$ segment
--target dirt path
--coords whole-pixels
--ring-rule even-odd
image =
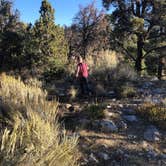
[[[60,110],[63,112],[61,117],[61,121],[65,126],[67,130],[69,135],[75,133],[79,136],[79,149],[81,156],[80,162],[82,166],[151,166],[166,166],[166,131],[161,130],[151,124],[136,114],[135,109],[145,101],[149,101],[158,102],[159,100],[163,100],[166,96],[166,85],[164,82],[160,83],[156,82],[144,82],[140,87],[140,84],[137,88],[140,93],[140,96],[136,98],[124,99],[119,100],[115,98],[103,97],[91,97],[79,98],[72,100],[66,97],[65,93],[67,90],[62,88],[60,89],[63,95],[61,96],[63,100],[60,106]],[[105,115],[104,119],[94,119],[87,116],[85,107],[97,101],[99,105],[104,105]],[[147,138],[146,134],[150,137],[148,132],[152,130],[152,138]],[[150,141],[147,139],[155,139]]]

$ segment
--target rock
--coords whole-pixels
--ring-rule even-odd
[[[92,122],[92,128],[97,129],[100,127],[100,121],[98,120],[96,120]]]
[[[153,150],[149,150],[147,154],[147,157],[150,158],[155,158],[159,155]]]
[[[110,158],[108,154],[103,152],[100,152],[99,155],[100,158],[105,160],[109,160]]]
[[[150,143],[146,141],[142,141],[142,144],[143,150],[147,150],[148,149],[152,150],[153,148],[153,147]]]
[[[123,108],[123,104],[121,104],[117,105],[121,108]]]
[[[120,155],[124,155],[124,151],[123,151],[120,149],[119,148],[116,152],[116,154]]]
[[[115,102],[116,100],[116,98],[114,98],[113,97],[112,102]]]
[[[144,133],[144,139],[148,141],[152,141],[153,142],[161,140],[160,139],[160,134],[156,127],[152,125],[150,127],[149,125]]]
[[[137,136],[135,135],[130,134],[129,136],[128,134],[128,139],[131,140],[133,140],[137,138]]]
[[[126,108],[122,110],[123,113],[129,115],[135,115],[136,114],[135,110],[128,108]]]
[[[98,160],[93,153],[91,153],[90,156],[90,160],[95,162],[98,163],[100,162]]]
[[[105,96],[106,94],[106,92],[103,86],[99,84],[97,84],[95,88],[95,92],[97,96]]]
[[[111,105],[107,105],[107,108],[110,109],[111,107]]]
[[[69,108],[69,107],[73,106],[70,104],[66,104],[65,106],[68,110]]]
[[[80,124],[83,128],[86,127],[90,124],[90,120],[83,118],[85,119],[80,119],[79,122]]]
[[[150,88],[153,84],[152,82],[145,82],[142,87],[144,89]]]
[[[107,120],[107,116],[109,119],[110,117],[117,118],[119,115],[120,114],[116,112],[112,112],[110,111],[106,110],[105,109],[104,114]]]
[[[59,93],[60,98],[61,97],[64,97],[65,95],[65,93]]]
[[[120,120],[117,125],[118,125],[118,128],[122,130],[128,129],[127,128],[128,126],[127,125],[124,121]]]
[[[124,116],[123,116],[125,120],[127,120],[129,122],[137,122],[138,120],[136,116],[134,115],[126,115]]]
[[[109,91],[107,94],[108,97],[115,98],[117,96],[115,92],[113,91]]]
[[[109,91],[108,94],[110,95],[114,95],[115,93],[115,91]]]
[[[125,154],[124,156],[126,159],[130,158],[130,155],[129,154]]]
[[[145,154],[140,152],[139,151],[138,156],[143,156]]]
[[[166,159],[166,154],[160,154],[160,158],[162,159]]]
[[[114,124],[114,122],[107,120],[102,120],[100,124],[101,126],[101,130],[104,132],[117,132],[118,130],[117,126]]]
[[[157,89],[153,89],[152,92],[154,94],[161,94],[165,91],[164,90],[160,88],[155,88]]]

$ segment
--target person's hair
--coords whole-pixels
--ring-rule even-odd
[[[82,56],[77,56],[77,61],[83,60]]]

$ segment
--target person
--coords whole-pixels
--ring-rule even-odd
[[[90,90],[88,84],[88,65],[84,62],[82,57],[80,56],[78,56],[77,59],[77,64],[76,77],[79,81],[81,93],[81,94],[85,95],[83,94],[89,94]]]

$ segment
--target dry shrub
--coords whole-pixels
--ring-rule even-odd
[[[122,84],[120,85],[116,84],[115,90],[117,94],[117,97],[121,98],[125,98],[136,97],[137,95],[137,91],[135,87],[133,85],[125,83],[125,84],[120,83]]]
[[[116,68],[110,72],[110,79],[115,80],[124,81],[129,80],[133,81],[137,79],[138,78],[137,74],[133,68],[128,65],[130,64],[121,63],[116,67],[118,68]]]
[[[117,67],[115,66],[117,66],[119,62],[117,54],[115,51],[111,51],[107,50],[106,51],[102,51],[96,56],[88,56],[86,60],[88,65],[90,69],[90,73],[94,74],[95,73],[109,70],[115,68]]]
[[[70,99],[74,100],[77,96],[78,94],[78,89],[77,89],[73,86],[71,86],[68,92],[68,93],[70,97]]]
[[[23,83],[20,78],[18,79],[13,78],[15,77],[8,76],[4,73],[0,75],[0,95],[3,100],[4,101],[8,100],[11,101],[16,104],[21,105],[26,105],[27,101],[29,105],[30,104],[33,103],[37,103],[41,101],[45,100],[46,95],[47,95],[46,91],[44,91],[41,89],[35,86],[30,86]]]
[[[166,107],[164,105],[151,103],[145,103],[137,109],[138,114],[142,115],[141,116],[149,121],[154,123],[160,127],[164,129],[166,129]]]
[[[96,56],[88,56],[86,60],[88,65],[89,65],[90,71],[90,75],[97,80],[100,81],[108,83],[111,81],[120,81],[133,80],[137,79],[137,75],[133,68],[128,65],[130,64],[122,63],[122,55],[115,52],[116,51],[112,51],[106,50],[108,51],[102,51]]]
[[[65,131],[59,129],[60,127],[57,121],[58,103],[55,101],[50,102],[46,101],[46,93],[39,88],[25,85],[21,81],[9,76],[2,74],[0,77],[0,95],[2,99],[1,103],[6,109],[1,110],[2,112],[1,116],[1,120],[6,120],[6,127],[3,132],[1,142],[0,165],[19,165],[17,166],[26,165],[38,165],[43,166],[47,165],[54,166],[67,166],[69,165],[74,166],[78,165],[77,162],[78,157],[76,145],[77,146],[78,137],[74,136],[70,137],[66,135]],[[9,116],[4,117],[4,110],[7,110]],[[6,104],[2,104],[4,102]]]

